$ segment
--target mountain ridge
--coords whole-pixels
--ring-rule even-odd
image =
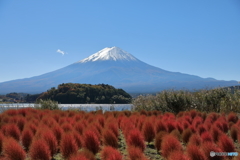
[[[0,83],[0,93],[19,92],[24,92],[28,93],[33,92],[42,92],[52,87],[56,87],[60,84],[65,83],[75,83],[96,84],[100,84],[102,83],[111,85],[115,87],[124,89],[128,92],[157,92],[162,90],[171,88],[180,89],[199,89],[209,87],[217,87],[221,86],[223,87],[237,85],[237,81],[221,81],[211,78],[202,78],[198,76],[176,72],[171,72],[148,64],[140,60],[139,60],[129,53],[117,47],[107,47],[92,55],[84,59],[57,70],[46,73],[41,75],[28,78],[9,81]]]

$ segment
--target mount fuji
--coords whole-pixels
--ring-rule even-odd
[[[145,63],[123,50],[117,47],[113,47],[109,48],[105,48],[85,59],[81,60],[63,68],[41,75],[29,78],[14,80],[0,83],[0,93],[3,94],[13,92],[38,93],[45,91],[62,83],[75,83],[98,84],[102,83],[112,85],[117,88],[121,88],[130,93],[137,92],[143,93],[156,92],[166,89],[174,88],[175,89],[199,89],[208,87],[209,88],[238,85],[237,81],[222,81],[211,78],[202,78],[198,76],[191,75],[178,72],[171,72],[150,65]]]

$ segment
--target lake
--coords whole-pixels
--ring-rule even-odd
[[[132,110],[133,108],[133,104],[58,104],[59,106],[62,110],[77,109],[85,111],[94,111],[102,109],[104,111],[115,111]],[[0,104],[0,112],[2,112],[8,109],[29,108],[27,107],[33,108],[41,106],[39,104],[29,103],[14,103],[12,104]]]

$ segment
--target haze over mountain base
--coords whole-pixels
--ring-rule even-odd
[[[202,78],[197,76],[175,72],[168,71],[149,65],[137,59],[137,58],[117,47],[113,47],[111,48],[106,48],[82,60],[65,67],[58,70],[34,77],[9,81],[0,83],[0,94],[4,94],[12,92],[39,93],[46,91],[52,87],[56,87],[60,84],[65,83],[74,83],[97,84],[103,84],[101,83],[112,85],[117,88],[121,88],[130,93],[138,92],[143,93],[158,92],[165,89],[188,89],[190,90],[195,89],[212,88],[238,85],[238,81],[222,81],[211,78]]]

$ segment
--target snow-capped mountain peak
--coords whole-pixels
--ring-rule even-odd
[[[110,47],[112,48],[107,47],[92,55],[87,58],[84,59],[78,62],[79,63],[92,62],[96,61],[100,61],[113,60],[115,61],[120,60],[131,61],[135,61],[139,60],[127,52],[117,47]]]

